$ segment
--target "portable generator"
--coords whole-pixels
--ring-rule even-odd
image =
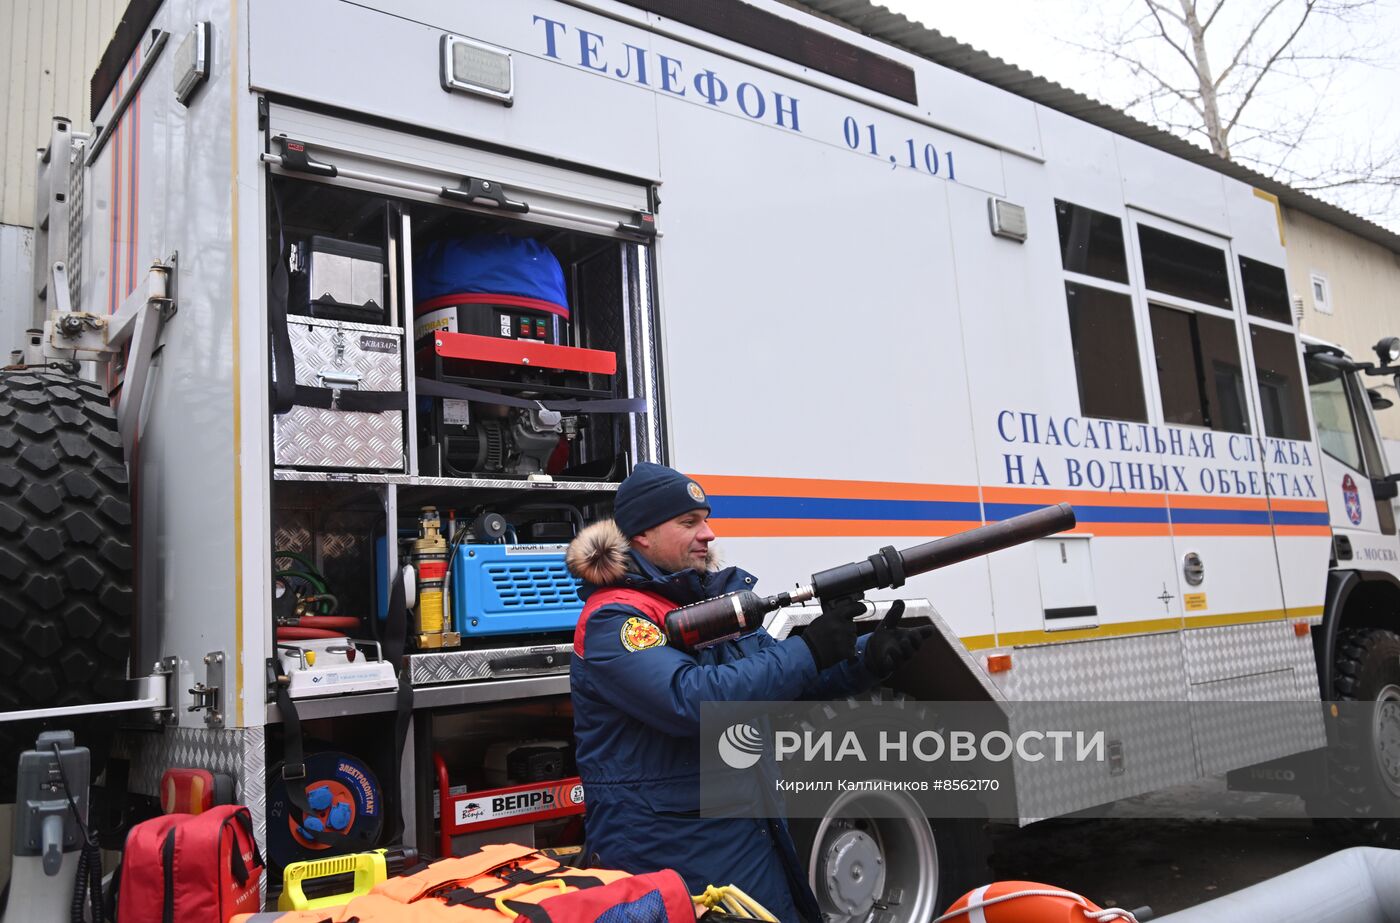
[[[613,398],[617,359],[615,352],[569,345],[571,315],[563,269],[548,247],[533,238],[493,234],[431,241],[415,262],[415,342],[418,369],[438,387],[420,385],[420,416],[427,421],[419,460],[425,472],[450,476],[555,474],[567,467],[581,426],[580,412],[549,408],[548,400],[603,401]]]

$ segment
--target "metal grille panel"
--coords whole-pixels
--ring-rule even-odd
[[[484,568],[500,598],[502,606],[508,608],[578,604],[577,583],[562,563],[545,565],[488,565]]]

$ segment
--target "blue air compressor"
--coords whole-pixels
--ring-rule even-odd
[[[565,543],[481,543],[463,540],[451,549],[448,575],[450,630],[459,633],[463,640],[511,635],[572,632],[583,606],[578,594],[579,581],[569,573],[564,562]],[[382,621],[387,613],[388,589],[386,578],[385,539],[382,535],[375,540],[375,566],[379,616]]]
[[[582,602],[578,595],[579,582],[568,571],[564,562],[565,544],[473,544],[463,543],[457,547],[450,565],[451,612],[455,626],[463,638],[500,635],[572,631],[582,610]]]

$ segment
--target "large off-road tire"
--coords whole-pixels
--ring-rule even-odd
[[[857,791],[837,794],[823,818],[791,818],[788,825],[825,919],[842,923],[922,923],[944,912],[951,903],[967,891],[988,881],[989,840],[985,822],[972,817],[928,818],[914,796],[898,791]],[[838,737],[847,727],[889,725],[894,728],[909,728],[910,713],[921,711],[919,704],[883,689],[838,704],[818,706],[807,718],[814,730],[831,729]],[[919,721],[936,720],[920,714]]]
[[[1337,740],[1327,754],[1328,795],[1342,817],[1324,824],[1332,834],[1348,841],[1388,847],[1400,846],[1400,634],[1386,629],[1342,628],[1336,640],[1333,697],[1340,702],[1375,703],[1371,706],[1343,708]]]
[[[25,710],[125,699],[132,604],[132,547],[127,475],[115,417],[102,387],[51,371],[0,372],[0,711]],[[0,723],[0,802],[13,802],[17,754],[32,746],[40,726],[37,722]],[[101,764],[115,723],[108,715],[90,720],[48,720],[43,727],[74,728],[81,744],[92,747],[95,767]]]

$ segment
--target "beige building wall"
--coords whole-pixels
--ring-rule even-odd
[[[48,144],[52,116],[62,115],[72,119],[75,131],[89,131],[89,85],[91,76],[126,7],[126,0],[0,0],[0,107],[0,224],[32,226],[36,149]]]
[[[1301,296],[1304,304],[1300,332],[1342,345],[1359,361],[1375,361],[1374,344],[1384,336],[1400,336],[1400,254],[1304,213],[1285,207],[1284,216],[1290,295]],[[1369,383],[1397,405],[1376,414],[1384,438],[1400,441],[1400,398],[1391,379],[1371,377]],[[1325,313],[1314,289],[1314,274],[1321,276],[1330,313]]]

